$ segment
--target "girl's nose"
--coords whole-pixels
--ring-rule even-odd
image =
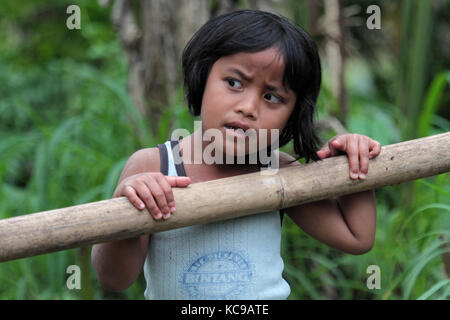
[[[243,98],[243,99],[239,101],[236,108],[236,112],[242,112],[245,117],[248,117],[253,119],[257,119],[260,100],[258,95],[253,93],[247,93]]]

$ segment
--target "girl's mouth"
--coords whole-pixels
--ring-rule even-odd
[[[244,138],[248,136],[245,134],[243,129],[235,127],[225,125],[225,130],[227,135],[231,135],[232,136]]]

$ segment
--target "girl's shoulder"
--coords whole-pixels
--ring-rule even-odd
[[[125,168],[134,172],[153,172],[160,171],[160,159],[159,150],[156,146],[152,148],[145,148],[138,150],[131,155],[126,163]]]

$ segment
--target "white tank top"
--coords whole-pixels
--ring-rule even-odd
[[[265,299],[269,300],[278,299],[286,299],[290,293],[290,287],[282,276],[284,265],[280,254],[281,234],[280,211],[270,211],[229,220],[225,221],[187,227],[161,232],[150,235],[148,251],[144,267],[144,274],[147,285],[144,295],[146,299]],[[179,141],[168,141],[158,146],[161,160],[161,173],[170,176],[186,175],[182,163],[175,165],[174,160],[173,148]]]

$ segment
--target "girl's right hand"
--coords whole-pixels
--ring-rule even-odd
[[[116,196],[126,196],[129,200],[137,209],[142,210],[146,207],[154,219],[158,220],[162,218],[167,219],[175,212],[175,203],[172,190],[172,187],[185,187],[191,183],[190,177],[178,176],[165,176],[159,172],[147,172],[131,176],[122,181],[118,187],[118,190],[115,192]]]

